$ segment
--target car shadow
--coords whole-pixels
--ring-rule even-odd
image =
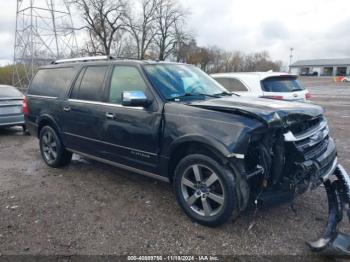
[[[130,186],[130,188],[137,187],[152,188],[148,194],[153,194],[150,192],[157,192],[156,195],[163,195],[168,194],[167,198],[169,206],[175,201],[175,197],[171,184],[153,179],[133,172],[128,171],[106,164],[75,154],[74,153],[72,161],[67,168],[70,172],[75,173],[79,170],[83,169],[85,173],[90,171],[97,180],[102,176],[116,185],[120,186],[121,184]],[[237,222],[244,227],[248,228],[255,224],[262,216],[268,218],[271,216],[271,212],[274,213],[279,212],[279,210],[284,210],[284,212],[289,212],[290,217],[297,216],[291,208],[291,202],[286,200],[277,201],[273,203],[260,203],[256,206],[253,199],[250,199],[248,206],[237,218],[231,221],[233,223],[226,223],[226,227],[230,225]],[[295,206],[299,207],[298,202]],[[226,228],[224,224],[223,228]],[[159,201],[158,205],[160,205]]]
[[[8,136],[19,135],[23,135],[23,131],[22,127],[18,126],[18,127],[16,126],[14,127],[6,127],[0,128],[0,136]]]

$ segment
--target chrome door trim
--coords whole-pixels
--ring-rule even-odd
[[[27,97],[37,98],[42,99],[49,99],[54,100],[59,98],[57,97],[51,96],[47,96],[35,95],[28,94]]]
[[[120,108],[131,109],[140,110],[144,110],[144,108],[142,107],[132,107],[124,106],[119,104],[107,103],[103,102],[91,101],[75,99],[68,99],[68,102],[84,103],[87,104],[97,105],[108,106]]]
[[[65,148],[70,152],[78,154],[94,160],[107,164],[123,169],[139,174],[155,179],[165,182],[169,183],[170,182],[169,178],[168,178],[152,173],[142,170],[132,167],[118,163],[108,160],[104,159],[94,156],[87,154],[68,148]]]

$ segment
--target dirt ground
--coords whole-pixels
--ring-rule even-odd
[[[177,205],[172,189],[169,185],[75,156],[72,164],[63,169],[52,169],[46,166],[40,158],[37,138],[24,136],[19,129],[6,129],[0,131],[0,251],[2,255],[20,254],[53,255],[64,255],[83,254],[87,255],[112,254],[151,254],[178,255],[182,254],[251,255],[309,255],[310,251],[305,244],[305,240],[315,240],[321,233],[327,217],[327,203],[323,187],[308,193],[298,198],[295,203],[297,214],[293,212],[288,204],[259,210],[254,219],[253,210],[245,212],[235,223],[230,222],[221,227],[215,229],[204,227],[190,221]],[[350,85],[325,84],[321,82],[310,88],[315,102],[325,106],[328,119],[339,150],[339,161],[350,171],[350,123]],[[341,227],[343,231],[350,232],[350,225],[345,220]],[[247,230],[253,220],[256,224],[251,230]]]

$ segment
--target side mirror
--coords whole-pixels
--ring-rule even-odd
[[[144,107],[148,106],[150,102],[143,91],[123,91],[122,94],[122,104],[123,106],[136,107]]]

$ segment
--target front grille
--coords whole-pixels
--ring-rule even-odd
[[[294,129],[290,128],[292,130],[285,134],[285,142],[293,142],[296,148],[302,155],[305,160],[315,159],[319,156],[323,154],[327,150],[329,143],[329,131],[326,120],[322,116],[297,124],[299,125],[294,125]],[[297,134],[294,132],[300,132]],[[298,129],[295,128],[298,126]],[[300,131],[303,130],[303,132]]]
[[[324,153],[327,149],[329,141],[328,136],[327,138],[323,140],[317,144],[312,146],[305,146],[303,149],[304,154],[306,159],[311,159],[316,157]]]
[[[323,117],[321,116],[306,121],[295,124],[290,127],[290,131],[296,136],[298,136],[304,133],[316,128],[320,125],[323,120]]]

